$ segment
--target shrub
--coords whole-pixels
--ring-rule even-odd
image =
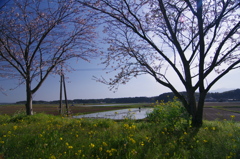
[[[5,123],[9,120],[10,116],[8,115],[0,115],[0,125]]]
[[[26,117],[27,117],[26,113],[22,110],[18,111],[9,119],[9,122],[20,122]]]
[[[170,101],[166,103],[162,102],[156,102],[156,104],[154,107],[153,111],[147,114],[147,119],[152,122],[157,123],[159,122],[160,123],[167,127],[175,128],[181,126],[179,127],[185,126],[183,127],[189,126],[190,117],[189,116],[186,110],[182,105],[180,101],[177,100],[177,98],[174,98],[173,101]]]

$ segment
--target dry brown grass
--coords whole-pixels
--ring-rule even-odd
[[[117,107],[99,106],[87,106],[81,105],[83,106],[69,106],[69,110],[71,114],[79,114],[92,113],[104,111],[114,110],[126,108],[127,107],[115,106]],[[59,114],[59,110],[58,105],[48,104],[34,104],[33,107],[33,111],[36,113],[44,113],[48,114],[57,115]],[[17,112],[21,111],[25,111],[25,106],[23,105],[1,105],[0,108],[0,114],[3,114],[12,115]],[[66,105],[62,106],[65,107],[65,106]]]

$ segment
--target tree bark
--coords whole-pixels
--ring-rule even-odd
[[[203,111],[205,98],[207,93],[205,92],[200,92],[197,106],[196,112],[193,117],[192,120],[192,126],[195,127],[201,127],[203,122]]]
[[[199,104],[198,107],[194,96],[194,99],[190,99],[190,101],[189,106],[191,110],[192,122],[192,127],[201,127],[202,125],[202,120],[203,106],[199,107]]]
[[[198,104],[195,96],[195,92],[191,90],[190,90],[188,91],[187,92],[187,97],[185,97],[187,101],[185,108],[187,107],[188,108],[188,112],[192,118],[191,125],[193,127],[197,128],[202,126],[203,120],[203,111],[205,95],[204,94],[200,95],[198,102]]]
[[[27,95],[26,100],[26,106],[25,104],[26,108],[26,114],[29,115],[33,115],[32,102],[32,96],[31,85],[31,81],[30,80],[26,80],[26,97]]]
[[[201,127],[203,122],[203,117],[202,119],[203,115],[203,107],[200,108],[200,106],[195,113],[195,114],[192,115],[192,125],[191,123],[192,127]]]

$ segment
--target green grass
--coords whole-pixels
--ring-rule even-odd
[[[12,116],[4,115],[0,115],[0,158],[9,159],[71,159],[83,158],[104,159],[209,159],[217,159],[240,158],[240,123],[234,121],[234,115],[231,121],[204,121],[204,125],[197,132],[184,122],[183,118],[175,120],[183,120],[180,122],[173,122],[175,125],[169,124],[170,120],[160,121],[158,117],[155,121],[156,111],[150,120],[137,121],[133,120],[116,121],[109,119],[74,119],[67,117],[54,116],[40,113],[32,116],[27,116],[20,112]],[[164,118],[173,118],[177,111],[172,111],[175,113],[170,113]],[[170,108],[174,110],[177,108],[173,103],[166,111],[170,111]],[[165,105],[158,104],[157,108]],[[164,109],[157,109],[158,111]]]

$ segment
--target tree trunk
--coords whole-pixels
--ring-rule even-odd
[[[192,115],[192,125],[191,123],[192,127],[201,127],[203,122],[202,120],[203,120],[202,116],[203,118],[203,106],[202,108],[198,107],[197,112],[196,110],[195,114]]]
[[[188,107],[190,111],[189,113],[192,117],[192,124],[191,122],[192,127],[196,127],[194,128],[200,127],[202,126],[203,114],[203,109],[205,96],[203,94],[199,100],[200,101],[201,98],[201,102],[199,102],[198,101],[198,105],[195,97],[195,92],[191,90],[188,91],[187,92],[187,99],[188,103],[187,107]]]
[[[26,80],[26,106],[25,104],[26,108],[26,114],[29,115],[33,115],[32,102],[32,96],[31,85],[31,81],[30,80]]]
[[[197,106],[197,110],[195,114],[192,119],[192,126],[195,127],[201,127],[203,122],[203,111],[205,99],[207,93],[205,92],[201,92],[199,95],[198,103]]]
[[[195,92],[192,90],[188,90],[187,93],[187,99],[190,112],[190,115],[194,116],[193,115],[195,114],[196,110],[196,103]]]
[[[198,103],[198,107],[195,100],[195,103],[193,103],[189,106],[193,108],[191,109],[195,109],[194,110],[191,115],[192,117],[192,127],[200,127],[202,126],[202,122],[203,118],[202,120],[203,114],[203,106],[199,106],[199,105]],[[197,106],[197,108],[195,107]]]

